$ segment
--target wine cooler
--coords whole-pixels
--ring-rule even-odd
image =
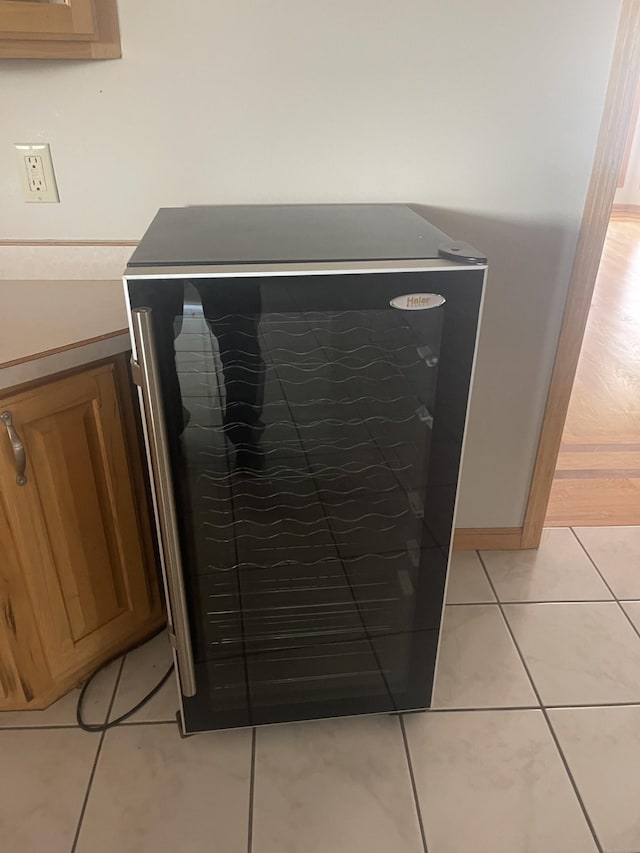
[[[431,701],[453,528],[460,464],[487,260],[471,246],[453,241],[406,205],[382,205],[207,206],[160,210],[132,257],[124,277],[132,334],[132,372],[139,389],[180,700],[179,719],[184,733],[324,717],[427,709]]]

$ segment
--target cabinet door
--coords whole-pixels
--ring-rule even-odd
[[[28,706],[33,699],[50,691],[53,683],[47,668],[39,634],[33,622],[29,597],[25,582],[29,567],[21,560],[8,523],[4,500],[4,493],[0,491],[0,710]]]
[[[0,482],[9,522],[18,551],[28,568],[27,583],[35,621],[38,626],[51,676],[56,680],[121,646],[150,616],[152,609],[129,469],[113,364],[106,364],[0,400],[0,412],[8,411],[26,452],[26,484],[17,484],[16,461],[8,435],[0,435]]]
[[[109,59],[121,57],[121,51],[116,0],[68,0],[64,3],[57,0],[0,0],[0,58],[71,59]]]
[[[0,0],[0,38],[39,39],[90,40],[96,38],[96,20],[94,10],[94,0],[69,0],[63,3],[46,0]]]

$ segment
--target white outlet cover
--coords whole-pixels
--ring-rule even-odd
[[[24,201],[32,203],[59,203],[59,197],[49,145],[45,143],[15,143],[18,170]],[[38,189],[32,189],[34,185],[38,185]]]

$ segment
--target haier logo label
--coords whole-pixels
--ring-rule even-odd
[[[422,310],[442,306],[446,301],[442,295],[431,293],[416,293],[412,294],[407,294],[396,297],[390,301],[390,306],[402,310]]]

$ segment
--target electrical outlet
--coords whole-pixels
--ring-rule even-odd
[[[25,201],[39,203],[54,203],[59,202],[58,192],[49,145],[44,143],[24,144],[15,143],[15,147],[18,160],[18,169]]]

